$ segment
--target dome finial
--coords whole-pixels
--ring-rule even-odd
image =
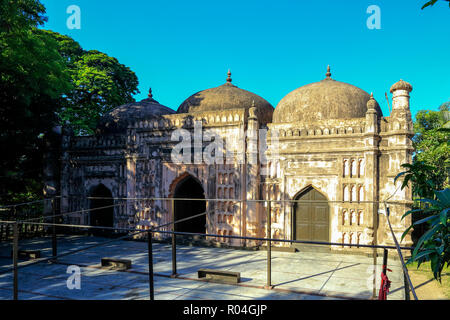
[[[149,88],[148,98],[152,99],[153,95],[152,94],[152,90],[153,89]]]
[[[231,73],[230,68],[227,73],[227,77],[228,76],[226,80],[229,84],[230,83],[232,82],[231,76]]]
[[[373,92],[371,92],[370,97],[370,98],[367,103],[367,112],[374,113],[376,109],[377,103],[375,99],[374,100]]]
[[[327,68],[326,78],[331,79],[330,65],[328,65]]]

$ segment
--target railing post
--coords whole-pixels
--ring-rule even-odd
[[[18,300],[18,250],[19,234],[18,225],[16,221],[13,225],[13,298],[14,300]]]
[[[0,242],[4,241],[3,240],[4,227],[5,225],[6,224],[2,223],[0,225]]]
[[[273,287],[271,283],[271,241],[267,240],[267,283],[265,287],[265,289],[272,289]],[[267,228],[266,237],[269,239],[271,238],[271,200],[268,200],[267,211]]]
[[[176,256],[176,234],[174,233],[175,231],[175,206],[174,199],[171,200],[172,218],[172,232],[173,230],[172,237],[172,273],[171,277],[176,277],[177,275]]]
[[[55,198],[53,198],[51,202],[52,204],[52,214],[53,212],[52,221],[53,225],[52,226],[52,251],[53,261],[56,261],[57,251],[57,246],[56,229],[56,225],[55,227],[56,221],[56,205]]]
[[[149,229],[148,236],[148,254],[149,274],[149,284],[150,296],[150,300],[154,300],[154,284],[153,265],[153,260],[152,241],[152,229]]]
[[[10,225],[8,224],[6,224],[5,229],[6,229],[5,232],[5,241],[8,241],[9,239],[10,229]]]
[[[384,250],[383,259],[383,264],[382,271],[385,276],[387,272],[388,253],[388,250],[386,249],[382,249]]]

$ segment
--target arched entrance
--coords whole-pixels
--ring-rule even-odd
[[[102,184],[100,184],[91,191],[90,197],[93,197],[90,200],[90,209],[103,208],[91,211],[90,212],[90,225],[94,226],[113,227],[114,217],[114,207],[112,207],[114,201],[112,198],[112,194],[110,190]],[[92,229],[92,233],[96,235],[111,235],[113,232],[109,230]]]
[[[174,198],[205,199],[204,190],[200,183],[190,175],[188,175],[176,185],[174,193]],[[174,200],[174,207],[175,221],[196,215],[206,211],[206,202],[197,200]],[[202,215],[202,216],[178,223],[175,224],[175,231],[183,232],[202,233],[206,233],[206,215]]]
[[[293,205],[293,240],[320,241],[329,242],[330,238],[329,233],[329,207],[327,199],[325,196],[312,187],[309,187],[299,194],[294,200],[300,200]]]

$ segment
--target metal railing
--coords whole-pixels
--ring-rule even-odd
[[[103,209],[103,207],[73,211],[59,214],[53,209],[53,215],[47,217],[53,222],[35,222],[36,218],[14,221],[0,221],[2,225],[12,226],[13,230],[13,267],[6,270],[0,271],[0,275],[6,273],[13,272],[13,298],[18,300],[18,270],[29,266],[48,261],[56,261],[60,258],[128,238],[141,234],[146,234],[148,246],[149,289],[150,299],[154,300],[153,244],[154,234],[170,235],[172,239],[172,277],[177,277],[176,236],[199,236],[207,238],[238,239],[242,240],[259,241],[267,243],[267,260],[266,289],[273,289],[271,263],[272,265],[272,242],[296,244],[361,248],[368,248],[373,249],[375,260],[377,255],[376,249],[383,249],[384,254],[383,265],[383,273],[387,265],[387,255],[388,249],[397,250],[402,266],[405,286],[405,298],[409,299],[409,290],[413,293],[414,299],[418,300],[400,250],[412,250],[412,247],[401,247],[398,243],[389,220],[389,207],[387,207],[387,220],[395,245],[391,246],[318,241],[294,240],[266,237],[255,237],[232,235],[185,232],[159,229],[170,226],[206,215],[213,211],[208,211],[175,221],[174,208],[174,201],[184,200],[197,201],[240,201],[236,199],[201,199],[179,198],[144,198],[146,199],[172,201],[172,221],[162,225],[151,227],[145,230],[134,228],[123,228],[75,224],[61,223],[56,223],[56,218],[77,213],[87,214],[91,211]],[[23,225],[51,227],[52,243],[52,256],[47,258],[40,258],[30,262],[18,263],[19,241],[20,236],[18,230]],[[106,230],[123,232],[128,234],[96,244],[58,254],[57,249],[56,227],[61,228],[78,228],[88,230]],[[271,236],[271,202],[296,202],[296,200],[255,200],[267,204],[267,213],[266,234]],[[120,198],[88,197],[88,199],[105,199],[130,200],[130,198]],[[57,208],[54,199],[52,199],[53,208]],[[373,298],[377,297],[374,286]],[[117,206],[123,204],[115,204],[104,208]],[[145,200],[142,198],[134,198],[131,200]],[[321,202],[314,200],[310,202]],[[254,200],[245,200],[249,202]]]

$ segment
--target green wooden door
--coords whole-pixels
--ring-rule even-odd
[[[300,202],[297,202],[295,206],[295,219],[294,230],[295,240],[320,241],[329,241],[329,207],[326,198],[315,189],[311,189],[299,198]]]

